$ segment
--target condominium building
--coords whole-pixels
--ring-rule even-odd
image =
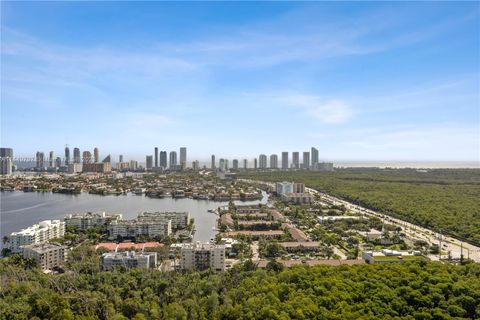
[[[316,167],[319,161],[319,150],[313,147],[311,149],[311,165],[314,169]]]
[[[273,169],[278,169],[278,156],[276,154],[272,154],[271,156],[270,154],[270,168]]]
[[[120,220],[111,222],[107,227],[110,239],[125,238],[135,238],[140,236],[144,236],[150,238],[161,237],[165,237],[171,235],[172,231],[172,221],[164,219],[162,220],[157,220],[153,219],[147,220],[140,220],[134,219],[132,220]]]
[[[267,156],[264,154],[260,154],[258,160],[259,158],[259,168],[262,169],[266,169],[267,167]]]
[[[187,164],[187,148],[185,147],[181,147],[180,150],[180,165],[183,167],[181,168],[185,168]]]
[[[8,176],[13,174],[12,173],[13,161],[11,157],[0,157],[0,175],[4,175]]]
[[[292,155],[292,167],[295,169],[299,169],[300,167],[299,152],[293,152]]]
[[[281,195],[282,201],[283,201],[287,203],[302,204],[309,204],[313,203],[314,199],[313,195],[309,193],[284,193]]]
[[[101,212],[85,212],[87,213],[82,213],[68,214],[64,219],[66,226],[73,226],[80,230],[85,230],[93,227],[100,226],[104,226],[114,221],[118,221],[122,219],[122,214],[117,214]]]
[[[303,152],[303,166],[302,164],[303,169],[309,169],[310,167],[310,152]]]
[[[151,170],[153,166],[153,156],[149,155],[147,156],[146,157],[146,168],[147,170]]]
[[[201,243],[199,242],[195,243],[190,243],[183,246],[181,250],[180,270],[188,270],[192,269],[197,270],[202,270],[211,269],[217,271],[221,271],[225,270],[225,247],[222,245],[216,245],[208,243]]]
[[[42,243],[54,238],[59,238],[64,236],[65,230],[65,222],[58,220],[46,220],[31,226],[18,232],[14,232],[9,235],[7,240],[5,244],[5,247],[13,252],[22,252],[23,246]]]
[[[56,267],[63,265],[66,260],[68,253],[68,247],[59,244],[51,243],[40,243],[38,244],[34,244],[28,245],[23,248],[23,258],[27,259],[29,258],[34,260],[42,270],[50,270]]]
[[[169,154],[169,168],[172,169],[176,169],[177,163],[177,152],[175,151],[171,151]]]
[[[134,268],[142,268],[146,269],[151,268],[156,268],[157,264],[157,252],[143,252],[127,251],[125,252],[116,252],[104,253],[102,256],[102,266],[104,270],[108,271],[112,270],[116,267],[122,267],[127,269]]]
[[[167,169],[167,152],[165,151],[160,151],[160,166],[165,169],[166,167]]]
[[[215,160],[215,155],[211,155],[211,169],[214,170],[216,169]]]
[[[283,181],[285,182],[277,182],[276,185],[276,193],[279,195],[281,195],[285,193],[292,193],[294,190],[294,184],[291,182],[287,182]]]
[[[87,172],[106,173],[111,172],[111,163],[109,162],[97,162],[99,163],[84,162],[82,166],[82,170],[83,172]]]
[[[68,173],[78,173],[82,172],[83,168],[83,165],[80,163],[73,162],[68,165]]]
[[[289,157],[288,152],[282,152],[282,169],[284,170],[288,170],[289,166]]]
[[[234,159],[232,162],[232,169],[234,170],[238,170],[239,166],[238,161],[238,159]]]
[[[293,191],[291,192],[296,193],[304,193],[305,191],[305,185],[302,183],[294,183],[293,187]]]
[[[140,221],[148,221],[152,220],[157,221],[167,220],[171,220],[171,226],[173,230],[185,229],[190,222],[190,216],[189,212],[144,212],[139,214],[137,220]]]

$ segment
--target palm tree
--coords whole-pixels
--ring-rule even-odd
[[[4,236],[2,240],[3,240],[3,244],[5,244],[9,241],[9,237],[8,236]]]

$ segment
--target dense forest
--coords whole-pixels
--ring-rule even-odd
[[[256,269],[251,262],[222,273],[209,272],[165,273],[155,270],[130,269],[107,272],[100,271],[98,257],[92,252],[74,252],[65,273],[46,275],[30,263],[14,255],[0,260],[0,319],[236,319],[451,319],[458,318],[480,319],[480,265],[473,263],[458,266],[424,261],[388,264],[370,264],[333,267],[327,266],[301,267],[279,270],[275,268],[264,270]]]
[[[426,170],[404,169],[352,168],[346,169],[337,169],[333,172],[314,172],[308,171],[286,172],[251,172],[239,174],[241,177],[269,181],[287,181],[304,182],[307,186],[388,214],[456,237],[472,243],[480,244],[480,169],[438,169]]]

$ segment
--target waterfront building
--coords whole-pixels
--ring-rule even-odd
[[[50,151],[49,154],[49,167],[55,167],[55,158],[54,151]]]
[[[120,238],[135,238],[141,236],[150,238],[161,237],[165,237],[171,235],[172,231],[172,221],[164,219],[145,219],[141,220],[137,219],[130,220],[123,220],[113,221],[109,224],[107,228],[110,239],[114,240]]]
[[[276,193],[279,195],[281,195],[285,193],[292,193],[294,190],[294,185],[292,182],[288,182],[284,181],[285,182],[277,182],[276,185]]]
[[[117,221],[122,219],[122,215],[120,214],[100,212],[88,212],[84,213],[78,213],[70,214],[66,215],[64,219],[65,223],[65,226],[73,226],[80,230],[86,230],[90,228],[100,226],[104,226],[108,224],[113,221]]]
[[[303,152],[303,169],[309,169],[310,167],[310,152]]]
[[[146,168],[147,170],[151,170],[153,166],[153,156],[149,155],[147,155],[146,158]]]
[[[267,156],[264,154],[260,154],[258,160],[258,164],[260,169],[266,169],[267,167]]]
[[[36,244],[46,242],[51,239],[63,237],[65,232],[65,222],[58,220],[46,220],[33,225],[18,232],[14,232],[9,235],[5,245],[7,249],[11,250],[13,252],[21,252],[23,246],[32,244]]]
[[[182,167],[182,169],[185,169],[187,164],[187,148],[185,147],[181,147],[180,150],[180,164]]]
[[[73,151],[73,159],[74,163],[81,163],[80,149],[78,148],[74,148]]]
[[[96,163],[100,161],[99,158],[99,150],[96,146],[94,149],[94,162]]]
[[[68,166],[70,163],[70,150],[68,146],[66,146],[65,149],[65,166],[69,167]]]
[[[182,246],[181,251],[180,270],[202,270],[211,269],[217,271],[221,271],[225,270],[225,245],[216,245],[208,243],[203,243],[198,242],[194,243],[189,243]]]
[[[317,148],[311,147],[311,164],[312,168],[316,168],[319,161],[319,152]]]
[[[215,155],[212,154],[211,157],[211,169],[214,170],[216,169],[215,160]]]
[[[165,169],[167,168],[167,152],[165,151],[161,151],[160,154],[160,166]]]
[[[68,255],[68,247],[55,243],[41,243],[35,244],[27,245],[23,247],[23,259],[33,259],[42,270],[51,270],[64,264]]]
[[[45,167],[44,162],[44,153],[39,151],[36,154],[36,166],[37,170],[44,170]]]
[[[236,159],[235,158],[232,162],[232,169],[234,170],[238,170],[238,160]]]
[[[122,267],[127,269],[134,268],[154,269],[157,265],[157,252],[144,252],[126,251],[124,252],[114,252],[104,253],[102,256],[102,266],[104,270],[108,271],[112,270],[116,267]]]
[[[83,157],[83,164],[89,164],[93,161],[90,160],[92,160],[92,156],[90,151],[84,151],[82,155]]]
[[[7,176],[12,175],[13,171],[12,169],[13,167],[13,161],[11,157],[0,157],[0,175],[4,175]]]
[[[271,156],[270,154],[270,168],[273,169],[278,169],[278,156],[276,154],[272,154]]]
[[[158,157],[159,156],[158,151],[158,147],[155,147],[154,150],[154,167],[157,168],[158,168],[159,163],[158,160],[159,160]]]
[[[300,167],[299,152],[293,152],[292,155],[292,167],[295,169],[299,169]]]
[[[182,229],[186,229],[190,221],[190,216],[189,212],[144,212],[139,214],[137,220],[140,221],[149,221],[153,220],[158,221],[167,220],[171,220],[171,226],[174,231]]]
[[[171,151],[169,154],[169,168],[172,169],[176,169],[177,163],[177,152],[175,151]]]
[[[288,170],[289,166],[289,153],[287,152],[282,152],[282,170]]]

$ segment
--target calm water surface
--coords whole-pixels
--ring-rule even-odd
[[[70,195],[50,193],[14,191],[15,192],[0,192],[0,231],[1,237],[22,229],[40,221],[50,219],[63,219],[66,214],[90,211],[103,211],[111,213],[121,213],[124,219],[134,218],[142,211],[187,211],[194,218],[197,231],[194,236],[194,241],[207,241],[216,235],[213,229],[216,225],[217,216],[213,213],[208,212],[209,209],[215,209],[222,205],[228,204],[228,202],[221,202],[187,199],[174,199],[170,198],[156,199],[135,195],[107,196],[93,195],[85,193],[77,195]],[[251,204],[266,203],[267,197],[265,193],[262,201],[253,201],[247,202],[235,201],[236,204]]]

